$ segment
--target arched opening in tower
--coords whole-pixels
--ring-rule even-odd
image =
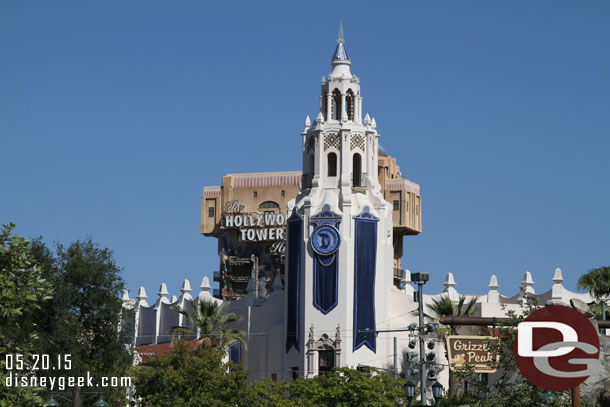
[[[328,160],[327,164],[328,170],[328,176],[331,177],[335,177],[337,174],[337,155],[333,152],[332,152],[328,154],[327,159]]]
[[[346,103],[348,118],[348,120],[353,121],[354,119],[354,103],[355,99],[353,91],[350,88],[347,92],[346,97]]]
[[[362,182],[362,176],[361,172],[362,168],[361,157],[359,153],[355,153],[353,156],[352,175],[353,183],[353,187],[360,187]]]
[[[332,113],[333,119],[338,120],[340,120],[341,116],[342,107],[341,106],[341,94],[339,90],[335,89],[332,94],[333,103],[332,107],[333,109]]]

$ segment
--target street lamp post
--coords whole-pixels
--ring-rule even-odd
[[[405,385],[404,387],[406,395],[408,402],[408,406],[406,407],[412,407],[412,401],[414,397],[415,388],[415,384],[410,380],[408,380]]]
[[[443,389],[443,387],[437,380],[432,386],[433,398],[434,396],[436,407],[439,407]]]
[[[80,401],[85,401],[93,397],[98,396],[98,400],[93,404],[93,407],[109,407],[109,405],[103,398],[103,394],[98,392],[83,392],[80,394],[92,394]],[[54,398],[57,397],[71,403],[72,400],[62,396],[57,393],[50,393],[50,399],[45,402],[44,405],[46,407],[61,407],[60,403]]]
[[[422,405],[427,404],[427,377],[425,355],[425,335],[423,301],[423,286],[429,279],[429,273],[418,272],[416,273],[412,273],[412,282],[416,283],[418,287],[417,296],[418,306],[419,324],[418,329],[419,333],[420,351],[420,373],[421,381],[420,379],[421,386],[420,397]]]

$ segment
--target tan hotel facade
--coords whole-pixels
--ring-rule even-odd
[[[214,296],[223,299],[236,299],[247,295],[249,279],[256,281],[256,286],[249,288],[264,296],[271,288],[274,277],[278,274],[284,284],[284,271],[285,225],[288,214],[287,203],[298,195],[300,187],[306,192],[310,186],[312,176],[299,171],[229,174],[223,176],[221,186],[203,187],[200,231],[203,235],[218,238],[219,270],[214,273],[214,280],[219,283],[219,288],[214,291]],[[419,185],[403,177],[395,159],[387,154],[383,148],[379,146],[377,173],[382,195],[392,206],[394,261],[394,284],[400,288],[404,275],[401,264],[403,252],[403,236],[418,235],[422,230],[422,199]],[[367,179],[362,173],[361,180]]]

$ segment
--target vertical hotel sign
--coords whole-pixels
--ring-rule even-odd
[[[490,346],[498,344],[498,338],[489,336],[457,336],[447,336],[447,346],[450,369],[453,371],[462,368],[467,364],[473,366],[476,373],[492,373],[498,370],[489,365],[499,360],[499,355],[491,351]]]

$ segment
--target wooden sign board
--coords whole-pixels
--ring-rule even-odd
[[[473,366],[476,373],[492,373],[497,370],[489,366],[489,364],[495,362],[499,359],[499,355],[490,351],[490,344],[494,345],[498,343],[498,338],[487,336],[463,336],[458,335],[446,337],[450,370],[454,371],[462,367],[467,363]]]

